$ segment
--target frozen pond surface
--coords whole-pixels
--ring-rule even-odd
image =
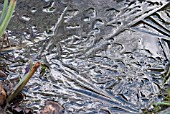
[[[49,67],[44,76],[40,76],[40,69],[28,84],[24,92],[26,94],[25,105],[34,109],[35,112],[39,113],[43,106],[46,100],[56,101],[64,107],[63,114],[113,114],[115,111],[123,114],[128,113],[138,113],[142,111],[142,109],[151,108],[151,103],[164,100],[160,95],[161,88],[164,88],[164,81],[161,77],[166,74],[169,67],[170,53],[169,47],[170,25],[170,10],[168,6],[169,3],[165,0],[148,0],[144,1],[140,0],[58,0],[55,2],[51,0],[18,0],[16,10],[8,28],[9,36],[14,38],[19,43],[26,43],[26,47],[21,50],[17,50],[11,53],[12,59],[8,62],[13,64],[8,68],[18,71],[15,73],[11,73],[9,77],[23,76],[26,65],[31,58],[35,61],[44,61]]]

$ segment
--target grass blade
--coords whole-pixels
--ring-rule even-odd
[[[1,25],[5,17],[7,12],[8,0],[4,0],[4,3],[2,13],[0,19],[0,23]]]
[[[170,101],[165,101],[161,102],[157,102],[156,105],[161,105],[170,106]]]
[[[1,25],[0,26],[0,39],[3,34],[5,30],[8,25],[9,22],[11,18],[16,5],[16,0],[11,0],[9,6],[8,11]]]

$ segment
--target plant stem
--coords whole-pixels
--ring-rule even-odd
[[[33,75],[37,69],[40,65],[42,63],[38,62],[36,63],[35,63],[31,69],[20,81],[15,87],[14,90],[10,95],[7,100],[7,103],[11,102],[17,95],[18,93],[22,91],[22,90],[25,86],[29,80]]]

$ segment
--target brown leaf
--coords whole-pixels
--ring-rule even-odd
[[[2,82],[0,82],[0,105],[3,105],[4,104],[6,100],[6,96],[7,96],[3,86]]]
[[[41,114],[62,114],[60,113],[63,109],[63,107],[59,104],[57,102],[51,101],[46,101],[45,106],[45,107],[41,112]]]

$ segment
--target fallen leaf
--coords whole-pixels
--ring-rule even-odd
[[[63,109],[63,107],[59,104],[57,102],[51,101],[46,101],[45,103],[45,107],[44,108],[41,112],[41,114],[61,114],[61,112]]]

